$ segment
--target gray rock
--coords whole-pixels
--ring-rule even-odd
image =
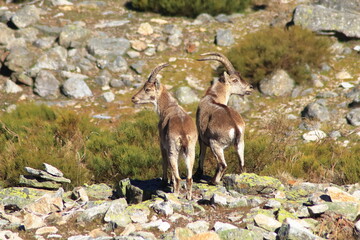
[[[218,29],[216,32],[216,36],[215,41],[218,46],[230,46],[234,44],[235,42],[234,38],[230,29]]]
[[[189,87],[185,86],[184,87],[180,87],[176,90],[175,95],[175,96],[180,103],[181,104],[189,104],[197,102],[199,102],[199,99],[195,92]]]
[[[301,113],[301,116],[309,119],[313,119],[321,121],[322,122],[331,120],[330,119],[330,114],[328,109],[326,105],[326,101],[323,99],[321,99],[307,105]]]
[[[239,228],[231,224],[228,223],[218,222],[219,221],[215,222],[214,227],[215,232],[219,232],[233,229],[237,229]]]
[[[229,240],[238,240],[243,239],[243,240],[247,239],[256,240],[261,240],[265,239],[261,233],[252,230],[244,229],[232,229],[228,230],[222,231],[217,232],[220,238],[220,239]]]
[[[211,204],[219,205],[224,206],[228,205],[227,204],[227,200],[226,197],[223,196],[219,194],[215,193],[211,198],[210,200]]]
[[[163,202],[155,203],[152,207],[152,208],[156,213],[161,215],[168,216],[172,215],[174,212],[174,210],[170,202],[168,201],[161,201]]]
[[[194,232],[195,234],[204,233],[202,232],[207,232],[209,229],[210,224],[207,222],[203,220],[197,220],[199,221],[188,223],[186,226],[186,228],[188,228]]]
[[[42,49],[48,49],[52,47],[55,42],[56,38],[51,36],[47,37],[40,38],[34,41],[33,44],[35,46]]]
[[[358,240],[360,236],[360,220],[356,221],[356,222],[354,226],[354,234],[357,238]]]
[[[28,28],[20,29],[17,31],[15,36],[19,39],[19,38],[23,38],[26,42],[30,42],[31,43],[38,39],[39,31],[39,30],[33,27],[26,27]]]
[[[8,79],[5,82],[4,86],[3,87],[3,91],[6,93],[18,93],[23,91],[23,89],[15,83],[12,81]]]
[[[111,202],[111,204],[105,215],[104,220],[106,222],[112,222],[117,224],[117,226],[122,227],[124,227],[131,222],[130,216],[126,213],[126,207],[128,206],[126,201],[125,198],[121,198]]]
[[[163,28],[163,33],[165,33],[169,35],[176,35],[174,34],[180,35],[182,34],[182,30],[176,25],[172,24],[166,24]]]
[[[73,3],[69,1],[65,0],[51,0],[52,5],[55,6],[62,6],[66,5],[70,6],[74,4]]]
[[[304,227],[296,221],[292,219],[287,218],[285,222],[282,225],[278,233],[278,236],[279,240],[286,240],[290,239],[295,240],[317,240],[324,239],[315,235],[309,230]]]
[[[167,42],[170,46],[172,46],[177,47],[181,45],[182,41],[182,39],[183,35],[181,34],[173,34],[169,36],[168,35]]]
[[[357,86],[349,91],[346,95],[346,97],[350,99],[352,101],[349,106],[352,107],[356,107],[360,106],[360,85]]]
[[[33,26],[42,32],[47,35],[52,36],[58,37],[62,30],[62,27],[56,27],[45,25],[41,25],[37,24]]]
[[[46,172],[54,176],[61,177],[63,177],[63,173],[60,170],[53,166],[49,164],[45,163],[43,163],[43,165],[45,169]]]
[[[15,40],[15,35],[14,30],[11,29],[6,26],[5,24],[0,22],[0,33],[1,31],[0,40],[0,45],[5,45],[5,46],[9,44],[10,43]]]
[[[109,102],[113,102],[115,99],[115,94],[112,92],[106,92],[101,95],[104,100],[109,103]]]
[[[71,180],[64,177],[55,176],[50,174],[46,172],[41,170],[35,169],[29,167],[25,167],[25,170],[30,174],[35,177],[39,178],[56,182],[63,183],[71,183]]]
[[[328,211],[331,212],[342,215],[346,218],[351,221],[354,221],[357,217],[358,215],[359,203],[349,202],[325,202],[325,204],[329,207]]]
[[[141,60],[139,61],[138,61],[134,63],[130,66],[132,70],[133,69],[137,74],[142,74],[143,72],[143,67],[145,66],[146,62],[142,60]]]
[[[109,70],[116,73],[123,72],[127,71],[128,69],[128,65],[126,60],[121,56],[117,56],[116,59],[107,66]]]
[[[83,28],[83,27],[76,24],[69,24],[63,28],[59,36],[59,44],[64,47],[67,48],[75,48],[84,47],[86,44],[86,40],[90,37],[91,33],[89,29]]]
[[[308,207],[309,212],[312,216],[316,216],[324,213],[329,209],[328,205],[324,204],[318,204],[320,205],[316,205]]]
[[[148,48],[144,51],[144,54],[147,56],[154,56],[156,53],[156,48],[154,47],[150,47]]]
[[[223,23],[232,23],[232,21],[230,17],[228,15],[224,14],[220,14],[216,16],[215,19],[217,21]]]
[[[131,22],[128,20],[114,20],[112,21],[103,21],[97,24],[95,24],[95,28],[102,28],[115,27],[119,27]]]
[[[19,10],[12,16],[11,21],[16,27],[20,28],[24,28],[35,23],[40,20],[40,17],[41,9],[36,8],[36,6],[34,5],[25,5],[24,7]]]
[[[305,141],[318,141],[326,137],[327,136],[326,133],[321,130],[314,130],[303,134],[302,136]]]
[[[227,105],[235,110],[239,113],[243,113],[249,111],[251,107],[249,102],[248,98],[244,96],[244,97],[236,95],[234,95],[230,96],[230,97]]]
[[[66,80],[63,85],[62,88],[63,93],[67,96],[73,98],[80,98],[89,97],[93,96],[93,95],[90,89],[84,80],[76,78],[71,78],[67,80]]]
[[[56,47],[50,49],[38,59],[37,58],[37,62],[35,65],[31,70],[33,74],[37,74],[41,69],[56,70],[62,70],[66,69],[67,63],[67,53],[66,49],[60,46],[56,46]]]
[[[17,72],[23,72],[29,68],[35,63],[36,59],[35,53],[28,50],[27,48],[19,47],[20,48],[15,48],[10,51],[9,55],[8,55],[4,64],[5,65],[12,71]]]
[[[99,184],[96,184],[88,185],[84,187],[89,197],[94,198],[92,199],[107,200],[113,195],[113,189],[109,186],[103,183]]]
[[[264,214],[258,214],[254,216],[254,221],[256,225],[266,230],[271,232],[275,232],[275,230],[281,227],[281,223],[278,221],[273,217],[268,216]]]
[[[98,205],[96,205],[85,210],[77,217],[77,220],[80,222],[88,222],[92,221],[96,219],[102,219],[105,215],[112,203],[113,202],[105,202]]]
[[[51,181],[46,181],[42,180],[40,181],[35,178],[25,177],[24,175],[20,175],[19,182],[18,182],[20,186],[32,187],[36,188],[49,189],[59,189],[61,186],[61,184]]]
[[[104,86],[108,86],[110,81],[112,78],[112,76],[109,71],[105,70],[101,71],[100,75],[95,78],[95,82],[99,85],[103,87]]]
[[[127,53],[128,57],[132,58],[131,59],[140,57],[141,54],[138,52],[133,50],[129,50]]]
[[[193,24],[196,25],[209,24],[207,23],[215,22],[215,19],[209,14],[206,13],[202,13],[198,15],[194,21]]]
[[[304,121],[300,123],[299,128],[299,129],[304,130],[311,131],[315,130],[319,130],[321,127],[321,123],[317,121]]]
[[[34,87],[34,92],[40,96],[43,97],[53,99],[58,97],[60,91],[59,89],[60,83],[52,73],[52,72],[45,70],[41,70],[38,74],[35,80]]]
[[[259,86],[262,93],[269,96],[283,96],[287,95],[291,93],[295,86],[295,83],[293,79],[283,70],[279,69],[274,72],[269,76],[260,81],[260,85]]]
[[[317,94],[317,98],[334,98],[340,96],[336,93],[331,91],[324,91],[326,92],[321,92]]]
[[[124,38],[92,38],[88,41],[87,46],[87,48],[90,54],[100,57],[105,57],[111,59],[115,59],[117,56],[122,55],[130,48],[130,41]]]
[[[295,8],[293,19],[295,25],[299,25],[303,27],[308,28],[314,31],[319,31],[328,32],[330,31],[343,33],[346,37],[353,37],[360,38],[360,26],[359,24],[360,14],[339,11],[321,6],[315,5],[300,5]]]
[[[274,193],[275,191],[283,189],[284,187],[281,182],[277,179],[270,177],[264,177],[251,173],[244,173],[239,175],[235,174],[226,174],[223,178],[223,183],[227,190],[234,190],[240,193],[245,194],[267,194]]]
[[[114,88],[120,88],[125,86],[124,82],[120,79],[111,79],[110,84],[111,87]]]
[[[317,2],[316,3],[325,7],[335,9],[340,11],[349,12],[360,12],[360,2],[356,0],[317,0]]]
[[[274,199],[270,199],[265,203],[264,207],[269,208],[273,208],[277,209],[281,207],[281,203],[278,201]]]
[[[348,121],[351,125],[356,126],[360,126],[360,108],[356,108],[352,110],[346,115],[347,122]]]

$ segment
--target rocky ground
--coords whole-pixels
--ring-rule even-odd
[[[328,136],[341,139],[339,143],[346,145],[358,144],[358,137],[352,138],[346,136],[359,136],[360,116],[360,73],[359,66],[360,8],[357,1],[333,1],[319,0],[321,7],[305,0],[286,0],[270,1],[267,8],[242,14],[211,16],[203,14],[194,19],[161,16],[157,14],[136,12],[125,7],[125,1],[78,1],[54,0],[28,2],[21,4],[0,2],[0,110],[11,111],[20,103],[30,101],[69,108],[90,115],[97,123],[112,127],[136,111],[130,101],[131,96],[147,77],[150,71],[159,63],[170,62],[172,67],[162,71],[162,80],[175,95],[178,100],[193,110],[212,78],[213,69],[217,69],[218,64],[195,61],[200,53],[211,51],[225,52],[237,41],[247,34],[269,26],[284,26],[293,19],[295,24],[309,28],[319,33],[335,33],[339,38],[328,36],[333,40],[331,61],[323,64],[321,70],[312,73],[313,87],[296,87],[285,71],[279,70],[260,84],[259,90],[246,99],[234,98],[228,103],[242,113],[251,131],[259,131],[267,121],[281,114],[290,120],[300,122],[297,131],[299,141],[312,141]],[[356,224],[359,201],[358,186],[337,186],[296,182],[281,184],[277,179],[260,178],[260,183],[243,183],[241,179],[259,179],[256,175],[227,175],[223,186],[213,187],[199,183],[195,185],[194,201],[179,200],[171,194],[159,192],[153,198],[142,203],[132,198],[147,184],[133,182],[122,190],[101,185],[104,189],[91,193],[92,186],[76,189],[86,194],[70,197],[71,193],[42,191],[31,188],[14,188],[1,190],[1,203],[0,238],[15,239],[17,234],[23,239],[113,239],[153,239],[157,238],[182,239],[307,239],[327,238],[334,239],[351,238],[358,229]],[[158,184],[156,180],[151,180],[149,184]],[[37,203],[46,209],[37,209]],[[302,121],[302,117],[313,122]],[[27,200],[19,204],[18,199]]]

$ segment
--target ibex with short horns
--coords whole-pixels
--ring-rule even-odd
[[[203,174],[203,165],[207,147],[210,147],[217,160],[217,166],[216,173],[210,182],[217,185],[222,178],[226,170],[227,166],[224,156],[224,150],[230,145],[234,143],[242,170],[244,166],[244,143],[245,123],[239,113],[226,105],[231,95],[234,94],[243,96],[251,93],[253,89],[252,85],[246,82],[235,69],[229,60],[223,54],[210,52],[202,54],[203,58],[198,61],[214,60],[223,64],[226,70],[220,77],[219,80],[209,87],[205,95],[201,100],[198,107],[196,117],[196,121],[199,137],[200,150],[199,165],[195,177],[200,179]]]
[[[168,166],[169,164],[172,177],[173,185],[175,194],[179,194],[181,178],[180,179],[178,168],[178,159],[180,155],[184,156],[187,173],[186,185],[187,189],[186,198],[190,200],[192,197],[192,186],[193,182],[192,178],[193,168],[195,157],[195,149],[197,138],[197,132],[195,123],[192,119],[159,81],[156,77],[160,70],[170,65],[166,63],[158,66],[153,70],[145,84],[132,98],[133,103],[138,104],[151,103],[155,105],[155,108],[160,118],[158,126],[160,138],[160,144],[163,162],[163,180],[167,185],[168,179],[167,174]]]

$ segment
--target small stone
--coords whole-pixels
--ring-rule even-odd
[[[320,205],[316,205],[308,207],[309,212],[312,216],[316,216],[321,214],[328,210],[329,209],[328,205],[324,204],[318,204]]]
[[[220,46],[230,46],[235,43],[235,42],[234,38],[230,29],[218,29],[216,33],[216,40],[215,40],[217,45]]]
[[[137,31],[139,34],[147,36],[148,35],[154,34],[153,33],[154,31],[152,27],[149,23],[141,23]]]
[[[135,40],[131,41],[131,46],[134,50],[139,51],[140,51],[140,52],[145,50],[147,48],[147,44],[144,42],[140,40]]]
[[[3,89],[6,93],[18,93],[23,91],[23,89],[15,83],[12,81],[8,79],[7,81],[6,79]]]
[[[45,163],[43,163],[43,165],[45,169],[46,172],[54,176],[61,177],[63,177],[63,173],[60,170],[53,166],[49,164]]]
[[[141,54],[140,53],[136,51],[131,50],[127,52],[127,54],[131,59],[140,57]]]
[[[231,224],[219,222],[217,222],[214,224],[214,228],[215,232],[225,231],[227,230],[235,229],[239,228]]]
[[[152,207],[157,214],[161,214],[167,216],[169,216],[173,214],[174,212],[173,208],[170,202],[168,202],[162,201],[164,202],[157,203],[152,206]]]
[[[209,223],[205,221],[201,220],[198,220],[198,221],[190,223],[189,223],[185,226],[190,229],[196,234],[203,233],[203,232],[207,232],[209,229]]]
[[[36,230],[35,234],[38,235],[50,234],[54,234],[58,232],[58,229],[56,227],[50,226],[52,227],[43,227]]]
[[[104,100],[109,103],[109,102],[113,102],[115,99],[115,94],[112,92],[106,92],[101,95]]]
[[[281,223],[274,218],[263,214],[257,214],[254,218],[256,225],[268,231],[272,231],[273,232],[277,229],[281,227]]]
[[[210,200],[211,204],[213,204],[225,206],[227,203],[227,201],[226,197],[220,195],[215,193]]]
[[[342,71],[340,72],[335,75],[336,79],[343,80],[348,79],[352,79],[353,77],[346,71]]]
[[[342,190],[336,187],[328,187],[325,189],[325,193],[330,196],[332,202],[358,202],[358,200],[357,198]]]
[[[303,134],[303,136],[302,136],[305,141],[318,141],[327,137],[326,133],[321,130],[312,130],[314,131],[310,131],[307,133]]]
[[[89,200],[89,198],[86,191],[84,187],[75,187],[72,192],[72,199],[77,200],[79,200],[83,202],[88,202]]]
[[[345,89],[349,89],[354,87],[354,85],[348,82],[344,82],[340,83],[340,86]]]

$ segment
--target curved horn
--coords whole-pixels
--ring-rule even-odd
[[[148,79],[148,82],[154,82],[155,80],[157,75],[161,70],[162,69],[170,65],[168,64],[170,63],[165,63],[161,64],[154,68],[151,73]]]
[[[203,56],[209,56],[201,59],[197,59],[198,61],[215,60],[220,62],[224,65],[227,70],[229,74],[232,74],[236,72],[235,68],[233,66],[226,56],[220,53],[214,52],[207,52],[209,53],[204,53],[200,55]]]

